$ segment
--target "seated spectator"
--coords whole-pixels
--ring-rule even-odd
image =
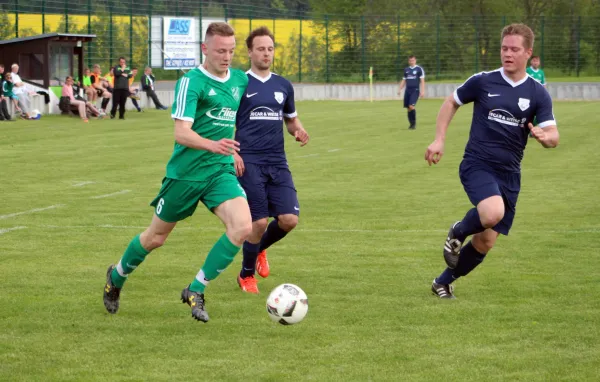
[[[15,63],[11,67],[12,75],[11,75],[14,86],[13,92],[17,97],[21,112],[26,115],[27,118],[31,119],[31,100],[30,96],[37,95],[34,91],[29,90],[26,85],[18,74],[19,69],[19,65]]]
[[[68,98],[71,106],[77,107],[79,115],[84,122],[88,122],[87,111],[93,116],[100,117],[104,116],[104,113],[102,113],[91,103],[84,100],[78,99],[74,96],[73,84],[74,82],[72,77],[68,76],[64,85],[62,89],[62,98]]]
[[[102,97],[101,110],[104,113],[106,113],[106,108],[111,98],[111,94],[108,90],[104,84],[105,80],[101,75],[101,69],[99,65],[95,64],[92,68],[92,74],[90,77],[92,85],[97,93],[98,97]]]
[[[106,81],[105,85],[107,89],[110,93],[113,93],[114,85],[114,68],[111,67],[109,71],[104,77],[105,83]]]
[[[32,119],[28,115],[27,116],[19,106],[19,100],[18,95],[14,94],[14,90],[15,86],[12,77],[12,73],[6,73],[4,77],[4,81],[2,84],[2,90],[3,96],[8,100],[13,102],[15,109],[20,115],[23,119]]]
[[[138,95],[139,89],[137,86],[133,86],[134,80],[135,82],[135,77],[138,73],[138,69],[134,67],[131,72],[132,76],[132,77],[129,78],[129,91],[130,93],[129,98],[131,99],[134,106],[137,110],[138,112],[142,112],[142,110],[137,101],[141,99]]]
[[[88,101],[94,103],[97,99],[98,95],[96,91],[92,86],[91,76],[91,72],[89,68],[85,68],[84,70],[84,74],[82,84],[86,97]]]
[[[163,110],[167,109],[168,107],[162,105],[155,92],[154,86],[155,78],[152,74],[152,70],[150,67],[146,67],[144,72],[144,76],[142,76],[141,82],[142,86],[142,90],[152,99],[155,105],[156,109]]]
[[[8,102],[10,101],[4,94],[3,87],[4,89],[4,66],[0,63],[0,121],[13,121],[10,114],[8,110]]]

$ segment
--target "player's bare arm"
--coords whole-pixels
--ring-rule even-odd
[[[244,174],[245,170],[245,167],[244,162],[242,158],[237,151],[233,151],[234,162],[234,166],[236,173],[236,177],[240,177]]]
[[[558,146],[559,140],[559,133],[557,127],[553,125],[542,128],[535,126],[531,122],[528,125],[532,135],[543,147],[548,148],[554,148]]]
[[[292,118],[285,118],[285,123],[289,134],[295,137],[296,141],[301,142],[300,147],[304,146],[308,143],[310,138],[308,134],[297,117]]]
[[[399,86],[398,95],[401,95],[406,83],[405,79],[404,79],[400,82]]]
[[[420,80],[420,98],[423,98],[425,94],[425,80],[426,79],[422,78]]]
[[[223,155],[232,155],[234,152],[239,151],[239,143],[234,140],[225,138],[218,141],[215,141],[204,138],[192,130],[192,121],[175,120],[175,140],[177,143],[187,147],[199,150],[204,150]]]
[[[453,94],[452,94],[446,98],[446,99],[442,105],[438,114],[436,122],[436,136],[434,142],[429,145],[425,154],[425,159],[429,165],[438,163],[441,159],[444,153],[444,148],[446,135],[449,125],[460,106],[455,100]]]

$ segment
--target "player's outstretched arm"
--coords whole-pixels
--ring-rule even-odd
[[[425,154],[425,159],[429,165],[438,163],[441,159],[443,155],[447,129],[456,112],[460,106],[455,100],[453,94],[452,94],[446,98],[446,99],[442,105],[438,114],[436,122],[436,136],[434,142],[429,145]]]
[[[299,118],[296,117],[292,118],[286,118],[285,123],[289,134],[295,137],[296,141],[301,142],[301,147],[306,145],[309,141],[310,137],[306,131],[303,127],[301,122],[300,122]]]
[[[193,149],[209,151],[215,153],[223,155],[232,155],[234,151],[239,151],[239,143],[231,139],[222,139],[218,141],[215,141],[204,138],[191,129],[193,122],[176,119],[175,122],[175,141],[179,144]]]
[[[532,135],[543,147],[548,148],[554,148],[558,145],[559,141],[559,133],[557,127],[553,125],[542,128],[535,126],[531,122],[528,125]]]
[[[423,98],[425,95],[425,78],[423,77],[421,77],[420,82],[420,98]]]

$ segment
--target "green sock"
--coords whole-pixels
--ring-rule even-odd
[[[137,266],[143,262],[145,258],[150,252],[143,248],[140,241],[140,235],[136,235],[129,244],[123,256],[115,269],[111,272],[111,279],[114,285],[118,288],[122,288],[129,274],[133,272],[137,267]]]
[[[200,293],[204,293],[205,288],[211,280],[215,279],[222,272],[231,264],[235,256],[241,248],[233,244],[224,233],[215,244],[208,254],[204,264],[194,280],[190,285],[189,289],[194,292]]]

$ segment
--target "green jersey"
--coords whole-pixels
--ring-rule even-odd
[[[527,74],[535,80],[543,85],[547,84],[546,83],[544,70],[540,68],[539,69],[535,69],[531,66],[526,69]]]
[[[204,138],[216,141],[225,138],[233,139],[236,119],[236,114],[239,107],[241,96],[245,93],[248,83],[247,75],[239,70],[229,69],[227,76],[223,78],[216,77],[201,66],[186,73],[177,83],[175,90],[175,100],[172,106],[171,118],[192,122],[192,130]],[[167,178],[192,181],[204,181],[210,178],[218,172],[226,165],[233,167],[233,157],[191,148],[175,143],[173,153],[167,165]]]

